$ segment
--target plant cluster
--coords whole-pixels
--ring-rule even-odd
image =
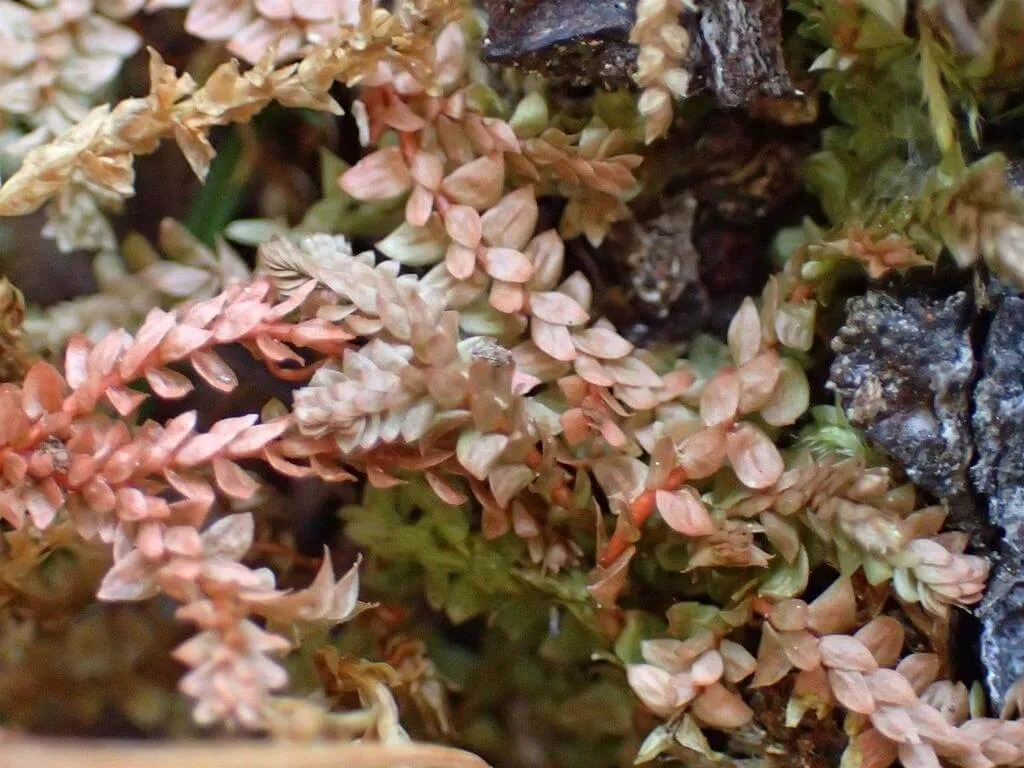
[[[984,697],[954,678],[947,653],[953,613],[980,602],[990,567],[959,532],[943,530],[946,508],[928,503],[829,406],[816,406],[808,373],[829,332],[820,315],[839,289],[839,266],[853,262],[874,280],[933,263],[947,250],[963,266],[984,262],[1009,282],[1022,282],[1024,209],[996,155],[966,165],[953,104],[973,116],[1006,50],[1007,9],[985,20],[978,39],[991,68],[962,74],[938,18],[919,8],[916,39],[887,4],[801,3],[805,38],[825,48],[815,63],[837,114],[808,170],[833,229],[808,224],[792,238],[784,266],[734,312],[723,342],[706,338],[686,349],[638,347],[601,316],[594,289],[566,247],[576,237],[599,246],[642,186],[646,144],[665,134],[689,80],[682,2],[640,2],[635,30],[640,94],[580,118],[560,114],[538,84],[495,77],[476,59],[480,17],[454,0],[407,0],[388,10],[365,3],[230,3],[194,1],[185,28],[250,61],[218,65],[201,86],[150,50],[150,94],[67,115],[74,127],[31,151],[0,189],[0,214],[21,215],[49,205],[48,230],[64,248],[96,249],[101,291],[28,318],[14,286],[0,287],[0,608],[28,626],[42,620],[48,562],[56,550],[96,577],[100,602],[170,599],[192,634],[172,650],[196,725],[270,732],[276,738],[379,742],[397,766],[469,756],[406,745],[412,735],[451,740],[497,760],[516,736],[501,702],[535,699],[525,717],[551,721],[538,741],[564,764],[612,765],[672,756],[688,764],[795,754],[786,734],[842,723],[844,768],[1024,765],[1024,722],[986,716]],[[213,132],[276,105],[339,114],[338,83],[348,87],[362,155],[352,166],[328,158],[330,192],[294,231],[275,222],[234,222],[227,233],[258,243],[254,269],[223,240],[209,248],[171,219],[160,226],[162,257],[138,235],[118,246],[105,215],[134,193],[134,159],[172,138],[201,179],[215,160]],[[263,490],[269,479],[362,488],[339,513],[355,558],[303,558],[273,530],[290,503]],[[288,394],[239,416],[174,409],[197,385],[230,394],[244,378],[231,347],[263,365]],[[450,637],[482,616],[480,647],[468,651]],[[907,98],[896,111],[873,91],[880,73]],[[896,164],[924,163],[895,195],[885,193]],[[364,250],[353,223],[368,217],[387,232]],[[160,719],[128,694],[121,705],[144,724]],[[33,120],[59,134],[45,108],[25,106]],[[377,604],[360,603],[360,578]],[[141,675],[127,660],[114,674]]]

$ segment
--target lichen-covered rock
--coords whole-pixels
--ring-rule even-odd
[[[999,553],[984,605],[980,611],[982,624],[981,651],[990,696],[999,703],[1010,685],[1024,673],[1024,299],[1010,295],[999,302],[987,336],[981,365],[982,375],[975,389],[973,424],[977,455],[972,474],[977,490],[987,496],[989,521],[1004,531]]]
[[[829,386],[840,394],[847,418],[889,455],[900,462],[913,482],[942,498],[960,498],[969,494],[968,469],[972,454],[969,414],[969,399],[975,364],[969,330],[971,314],[967,296],[960,292],[942,301],[911,297],[901,302],[885,294],[873,292],[849,301],[846,321],[831,344],[836,356],[831,368]]]

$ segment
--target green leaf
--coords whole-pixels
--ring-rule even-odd
[[[645,640],[663,636],[667,628],[664,620],[648,612],[636,610],[626,612],[626,622],[615,643],[614,650],[616,657],[626,664],[641,663],[643,659],[641,653],[641,642]]]
[[[321,192],[325,198],[336,198],[350,202],[354,200],[339,186],[338,179],[351,167],[345,161],[322,146],[319,150],[320,160],[320,178]]]
[[[224,230],[225,237],[230,241],[244,245],[257,246],[265,242],[275,235],[287,234],[288,230],[287,223],[282,220],[258,219],[238,219],[227,225]]]
[[[562,702],[555,713],[554,720],[559,726],[576,732],[584,731],[595,736],[631,736],[633,732],[632,716],[635,705],[630,691],[623,686],[618,686],[606,680],[593,684]]]
[[[537,136],[548,127],[549,117],[548,109],[546,100],[540,92],[532,92],[523,97],[517,105],[510,120],[509,124],[517,136],[522,139],[532,138]]]
[[[673,604],[666,613],[669,626],[669,633],[674,637],[681,639],[686,639],[694,635],[700,630],[707,629],[712,630],[724,627],[724,623],[720,616],[722,609],[717,606],[696,602],[688,601]]]
[[[414,267],[431,265],[441,260],[444,256],[450,240],[438,216],[433,215],[425,227],[417,227],[404,222],[376,245],[377,249],[386,256],[404,265]]]
[[[778,600],[796,597],[802,594],[806,588],[809,575],[809,562],[806,550],[802,547],[794,563],[788,564],[782,557],[777,557],[767,576],[761,583],[758,589],[759,594]]]
[[[450,620],[457,625],[462,623],[482,613],[487,606],[488,601],[486,595],[469,578],[457,578],[451,584],[445,600],[445,611]]]

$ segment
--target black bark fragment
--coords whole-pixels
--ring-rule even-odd
[[[846,321],[831,344],[837,355],[831,367],[829,387],[839,392],[848,419],[889,455],[901,462],[912,482],[944,499],[964,498],[969,494],[968,469],[972,454],[969,412],[971,387],[975,365],[970,333],[971,309],[965,293],[958,293],[944,300],[909,298],[902,303],[885,294],[873,292],[849,301]]]

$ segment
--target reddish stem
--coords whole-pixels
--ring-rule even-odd
[[[631,503],[627,517],[620,517],[615,530],[599,560],[601,566],[606,567],[616,560],[632,543],[631,538],[632,531],[641,527],[654,512],[655,506],[656,490],[674,491],[682,487],[686,481],[686,473],[682,468],[678,467],[671,471],[661,489],[648,489],[643,492]]]

